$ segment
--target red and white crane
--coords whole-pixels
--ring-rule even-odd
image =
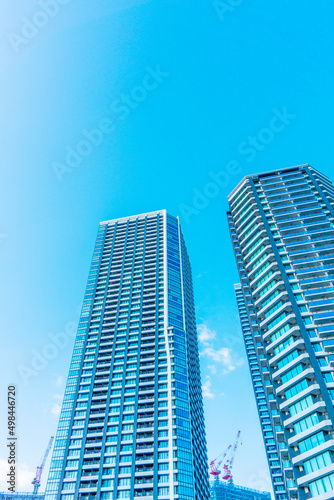
[[[233,450],[231,445],[220,455],[214,460],[210,462],[210,470],[211,468],[210,474],[214,476],[218,480],[220,475],[222,471],[222,480],[233,482],[232,469],[236,452],[238,445],[240,437],[241,432],[239,430],[233,445]],[[220,466],[223,462],[223,471],[219,470]],[[218,463],[215,462],[221,457],[222,457]]]
[[[38,489],[40,486],[41,477],[46,461],[48,455],[52,445],[55,436],[51,436],[50,440],[48,445],[43,459],[40,466],[37,466],[35,478],[33,479],[32,484],[34,485],[33,494],[37,494],[38,493]]]
[[[210,462],[210,467],[211,469],[210,474],[214,476],[219,476],[219,475],[221,472],[221,470],[219,470],[220,465],[222,464],[224,459],[229,452],[232,446],[233,445],[229,445],[227,449],[217,457],[217,458]],[[219,462],[218,461],[216,465],[216,461],[221,457],[222,457]]]

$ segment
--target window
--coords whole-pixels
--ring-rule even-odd
[[[131,484],[131,478],[120,478],[118,481],[118,485],[121,486],[127,486]]]
[[[169,495],[169,487],[164,487],[162,488],[158,488],[158,495],[161,496],[165,496]]]
[[[69,467],[78,467],[79,461],[77,460],[68,460],[66,466]]]
[[[75,488],[75,484],[77,483],[73,482],[64,482],[63,485],[63,490],[74,490]]]
[[[134,426],[133,424],[125,424],[122,426],[122,430],[125,431],[129,431],[133,430]],[[133,418],[133,416],[130,417]]]
[[[72,478],[76,479],[77,475],[77,471],[66,471],[64,477],[67,478]]]
[[[267,326],[268,330],[269,330],[277,324],[281,322],[287,315],[287,314],[285,311],[282,313],[273,320],[267,324]]]
[[[329,451],[320,454],[310,459],[305,461],[303,465],[304,465],[305,471],[308,474],[330,465],[333,463],[333,453]]]
[[[158,478],[158,482],[161,483],[168,483],[169,481],[169,475],[167,474],[162,474],[164,475],[159,475]]]
[[[310,415],[296,423],[294,426],[295,432],[298,433],[302,432],[319,423],[319,418],[317,413],[313,413],[315,414]]]
[[[313,405],[313,399],[312,395],[310,395],[308,396],[301,399],[301,400],[294,404],[290,406],[290,410],[291,416],[293,416],[301,412],[307,408]]]
[[[286,356],[281,360],[277,363],[279,369],[280,369],[298,357],[299,353],[296,349],[295,350],[290,353],[290,354]]]
[[[320,479],[313,482],[310,482],[309,485],[311,492],[312,496],[315,496],[334,490],[334,474],[330,474],[330,475],[324,477]]]
[[[282,376],[282,382],[283,384],[288,381],[295,377],[300,373],[303,371],[303,366],[301,363],[296,366],[288,371],[283,375]]]
[[[278,345],[278,346],[274,348],[274,355],[276,355],[278,354],[294,342],[294,338],[295,337],[291,336],[283,342]]]
[[[299,445],[300,452],[303,453],[325,442],[325,437],[323,432],[321,431],[306,439],[300,442]]]
[[[306,379],[303,380],[286,391],[286,398],[288,399],[296,395],[304,390],[308,387],[308,384]]]
[[[270,337],[271,341],[272,342],[273,342],[283,335],[285,333],[291,328],[291,326],[288,322],[287,324],[280,328]]]
[[[103,481],[102,479],[102,483],[101,486],[104,487],[109,487],[113,486],[114,482],[113,480],[108,479],[104,479]]]
[[[130,490],[120,490],[122,491],[118,491],[117,498],[130,498]]]
[[[130,467],[120,467],[119,470],[119,474],[130,474],[132,470],[132,468]]]
[[[132,451],[133,447],[133,446],[129,444],[130,445],[122,445],[121,447],[121,451]]]

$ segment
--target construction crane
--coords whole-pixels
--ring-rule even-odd
[[[232,446],[233,445],[229,445],[227,449],[217,457],[217,458],[210,462],[210,467],[211,469],[210,474],[216,477],[218,477],[221,472],[219,469],[219,468],[223,461],[226,456],[230,450]],[[221,457],[222,457],[218,463],[216,464],[215,462]]]
[[[51,436],[50,440],[48,445],[43,459],[40,466],[37,466],[35,478],[33,480],[31,484],[33,484],[34,485],[33,494],[37,494],[38,493],[38,489],[40,486],[41,477],[46,461],[48,455],[50,451],[54,438],[54,436]]]
[[[239,430],[236,437],[232,450],[232,445],[229,445],[227,449],[214,460],[210,462],[210,470],[211,468],[210,474],[214,476],[218,480],[220,475],[222,471],[218,469],[223,462],[223,474],[222,479],[226,481],[233,482],[232,469],[236,452],[238,445],[240,437],[241,432]],[[220,459],[217,463],[215,462]]]

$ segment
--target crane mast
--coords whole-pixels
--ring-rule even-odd
[[[50,451],[54,438],[54,436],[51,436],[50,440],[48,445],[43,459],[41,463],[41,465],[37,466],[35,478],[33,479],[32,484],[34,485],[33,494],[37,494],[38,493],[38,489],[40,486],[41,477],[46,461],[48,455]]]

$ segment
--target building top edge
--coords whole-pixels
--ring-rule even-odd
[[[266,496],[270,495],[270,492],[247,487],[239,485],[237,485],[233,483],[229,483],[225,481],[219,480],[218,482],[218,486],[222,486],[226,489],[233,490],[239,490],[247,492],[252,493],[260,494],[262,496]],[[215,480],[210,480],[211,487],[215,484]]]
[[[125,221],[130,220],[134,220],[138,218],[144,218],[147,216],[152,216],[160,214],[164,215],[167,213],[165,208],[161,210],[153,211],[134,215],[117,218],[107,220],[99,222],[100,226],[115,222]]]
[[[280,172],[284,172],[295,169],[299,169],[307,167],[312,168],[311,165],[306,163],[307,164],[294,165],[289,167],[279,168],[274,169],[262,172],[254,173],[255,174],[246,175],[237,185],[231,192],[228,196],[228,200],[231,198],[240,187],[247,179],[259,177],[260,178],[267,175],[276,173]]]

